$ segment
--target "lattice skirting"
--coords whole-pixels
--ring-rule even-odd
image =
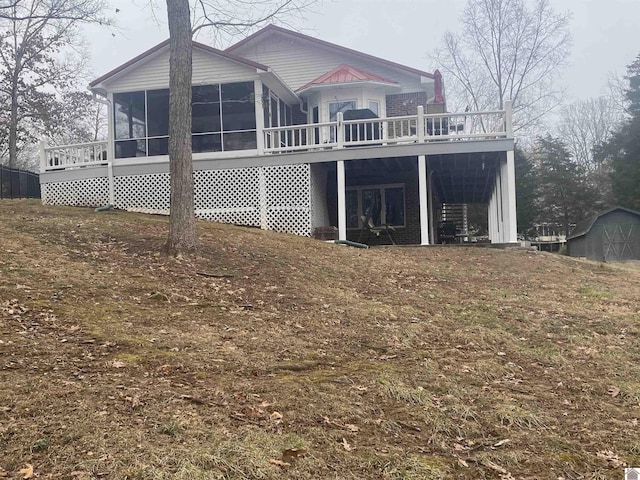
[[[199,170],[194,172],[195,208],[197,217],[218,222],[260,227],[276,231],[306,236],[310,236],[314,227],[324,221],[326,208],[323,189],[322,172],[314,170],[307,164],[220,170]],[[114,180],[115,207],[127,210],[161,214],[169,214],[170,191],[169,173],[116,176]],[[106,205],[109,201],[109,187],[107,177],[42,184],[43,204],[86,206]]]
[[[79,206],[94,207],[109,204],[109,186],[107,177],[100,178],[93,178],[52,183],[47,183],[41,184],[41,197],[44,204]]]

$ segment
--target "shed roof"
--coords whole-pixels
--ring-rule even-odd
[[[579,237],[584,235],[589,232],[597,220],[602,217],[614,211],[620,210],[636,215],[640,218],[640,212],[636,211],[623,207],[619,206],[615,206],[607,210],[582,220],[578,222],[567,238],[567,240]]]

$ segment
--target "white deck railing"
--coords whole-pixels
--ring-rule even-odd
[[[278,153],[333,149],[357,146],[406,144],[448,140],[453,141],[496,138],[512,138],[510,105],[504,110],[473,112],[433,114],[425,114],[420,105],[416,115],[358,120],[344,120],[340,112],[336,121],[314,124],[297,125],[268,128],[264,128],[265,142],[264,153]]]
[[[513,137],[511,122],[511,108],[509,102],[504,110],[473,112],[433,114],[425,114],[423,106],[419,106],[417,115],[357,120],[344,120],[340,112],[336,121],[330,122],[267,128],[263,129],[264,141],[263,154],[274,154],[307,151],[339,149],[358,146],[391,145],[417,143],[490,139]],[[41,171],[76,168],[93,165],[105,165],[110,161],[107,140],[82,144],[51,147],[41,146]],[[237,151],[238,156],[242,156],[242,151]],[[246,154],[255,155],[254,150]]]
[[[47,147],[43,145],[41,148],[41,171],[74,168],[85,166],[106,164],[108,161],[107,155],[108,147],[108,141],[97,141],[88,143],[81,144]]]

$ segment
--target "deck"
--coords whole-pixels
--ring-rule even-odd
[[[258,134],[256,149],[227,152],[193,153],[193,161],[206,161],[208,168],[234,168],[265,165],[308,163],[365,158],[378,158],[408,156],[424,154],[469,153],[508,149],[504,146],[497,147],[491,142],[508,140],[511,149],[513,137],[510,104],[504,110],[438,114],[425,114],[421,105],[416,115],[360,120],[344,120],[340,112],[336,121],[323,123],[295,125],[262,129]],[[111,142],[104,140],[87,143],[57,146],[41,146],[41,173],[109,166],[143,165],[168,163],[168,155],[149,157],[114,158]]]

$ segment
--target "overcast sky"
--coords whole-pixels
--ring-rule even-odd
[[[460,13],[467,0],[324,0],[312,11],[307,13],[304,20],[293,20],[293,27],[309,35],[423,70],[432,71],[439,67],[429,60],[428,53],[441,39],[446,30],[458,31]],[[640,0],[551,0],[556,12],[567,11],[573,13],[570,25],[573,41],[569,66],[563,71],[562,80],[572,99],[593,97],[602,94],[610,73],[624,74],[626,66],[640,53]],[[123,63],[169,37],[163,0],[155,0],[157,6],[154,11],[146,0],[112,0],[114,16],[120,25],[120,30],[115,32],[94,28],[87,29],[87,40],[90,46],[92,70],[96,77]],[[199,41],[206,43],[206,37],[198,37]],[[116,15],[115,8],[121,10]]]

